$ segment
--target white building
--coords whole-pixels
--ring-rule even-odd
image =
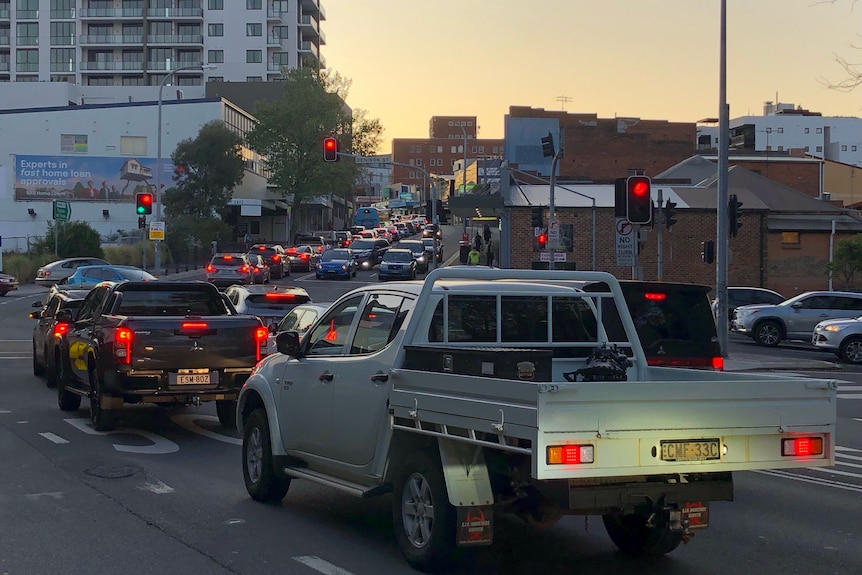
[[[764,105],[764,113],[760,116],[743,116],[729,119],[731,148],[741,152],[752,152],[786,154],[792,149],[800,149],[810,156],[862,167],[862,118],[852,117],[825,117],[793,105],[767,101]],[[710,125],[697,125],[698,149],[705,150],[718,148],[719,131],[716,124],[710,121]]]
[[[320,23],[327,18],[320,0],[141,0],[0,0],[0,82],[68,82],[88,86],[136,86],[159,85],[167,72],[189,66],[215,65],[215,70],[188,69],[176,74],[175,83],[180,86],[197,86],[206,81],[274,81],[280,79],[282,67],[296,68],[305,65],[324,68],[320,47],[326,43]]]

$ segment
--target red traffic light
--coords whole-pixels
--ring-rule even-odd
[[[327,162],[334,162],[339,160],[338,152],[338,143],[336,139],[332,137],[328,137],[324,139],[323,146],[324,160]]]
[[[548,235],[543,232],[538,237],[538,245],[540,249],[545,249],[545,248],[547,244],[547,236]]]
[[[650,192],[650,188],[649,184],[642,180],[636,180],[632,186],[632,193],[634,196],[641,197]]]
[[[154,197],[152,193],[146,192],[136,194],[136,213],[139,215],[147,215],[152,214]]]
[[[626,179],[626,216],[629,221],[634,224],[650,224],[652,217],[651,182],[649,178],[645,176],[631,176]]]

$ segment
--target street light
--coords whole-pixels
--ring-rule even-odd
[[[163,89],[169,79],[173,77],[176,73],[187,70],[211,70],[216,68],[216,66],[202,65],[191,65],[177,68],[168,72],[162,80],[159,87],[158,98],[157,140],[157,154],[155,204],[155,214],[154,221],[161,222],[161,209],[160,205],[162,168],[161,166],[162,154],[162,101]],[[157,273],[161,266],[160,257],[160,246],[161,240],[156,240],[154,259],[154,266]]]

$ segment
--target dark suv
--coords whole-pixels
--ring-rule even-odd
[[[704,285],[666,282],[629,281],[621,280],[620,285],[649,364],[659,366],[723,369],[723,361],[714,318],[709,300],[707,296],[711,288]],[[602,312],[610,341],[625,341],[625,332],[615,307],[611,305]],[[608,290],[606,283],[586,283],[581,289],[590,292],[599,292]]]
[[[272,279],[280,279],[291,274],[291,268],[290,261],[286,256],[283,246],[276,244],[254,244],[247,254],[261,255],[270,267]]]
[[[65,289],[61,286],[52,286],[44,300],[33,302],[32,307],[39,309],[30,313],[29,317],[38,321],[34,327],[32,338],[33,352],[33,375],[46,375],[48,387],[55,387],[57,382],[57,368],[59,357],[58,336],[63,334],[69,327],[69,322],[58,322],[56,318],[57,312],[61,310],[70,310],[74,318],[89,290],[85,289]]]

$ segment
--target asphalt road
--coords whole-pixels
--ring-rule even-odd
[[[29,311],[37,288],[27,287],[0,300],[0,525],[0,574],[16,575],[117,573],[126,574],[214,574],[379,575],[412,573],[395,546],[391,520],[391,496],[362,500],[297,480],[280,506],[254,503],[244,490],[238,437],[218,425],[213,406],[172,410],[143,407],[129,409],[119,430],[100,434],[89,427],[87,400],[76,414],[60,412],[54,391],[32,374]],[[851,370],[810,374],[842,380],[838,403],[837,466],[824,470],[735,473],[735,501],[710,506],[710,526],[672,554],[656,560],[632,559],[619,554],[605,533],[599,517],[571,517],[544,531],[528,526],[516,518],[498,518],[495,545],[470,554],[457,574],[651,574],[859,574],[862,560],[862,373]],[[330,301],[353,284],[377,279],[362,271],[352,282],[320,281],[297,274],[285,280],[307,286],[315,301]],[[756,353],[768,355],[784,351],[756,348]]]

